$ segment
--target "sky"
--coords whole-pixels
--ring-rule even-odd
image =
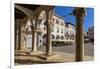
[[[75,20],[75,16],[71,15],[69,15],[71,12],[72,14],[72,12],[74,8],[75,7],[69,7],[61,6],[57,6],[54,8],[54,12],[58,15],[64,17],[65,22],[69,22],[73,24],[76,24]],[[85,16],[84,26],[84,30],[87,32],[88,31],[88,27],[94,26],[94,9],[92,8],[86,8],[87,12],[87,16]]]

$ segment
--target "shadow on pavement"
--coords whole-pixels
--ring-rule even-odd
[[[22,64],[42,64],[55,63],[61,63],[59,62],[47,61],[39,61],[28,59],[15,59],[15,63]]]

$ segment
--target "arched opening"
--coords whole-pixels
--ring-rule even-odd
[[[31,51],[32,45],[32,32],[31,25],[32,25],[30,21],[30,19],[27,19],[26,25],[25,30],[26,28],[26,36],[27,34],[26,39],[26,48],[30,49]]]
[[[60,39],[60,36],[58,35],[57,34],[56,39]]]
[[[15,48],[16,50],[20,50],[26,47],[26,33],[25,30],[26,32],[25,26],[26,28],[25,24],[27,20],[28,16],[27,14],[17,7],[15,5]]]
[[[55,35],[52,34],[52,39],[55,39]]]
[[[15,20],[18,19],[20,20],[20,23],[19,24],[20,24],[20,26],[23,26],[24,29],[23,30],[24,30],[24,33],[25,35],[28,35],[25,37],[24,38],[26,38],[26,41],[25,41],[25,46],[30,47],[31,44],[31,48],[33,46],[33,44],[36,44],[34,43],[32,44],[32,42],[34,39],[32,39],[32,36],[34,33],[32,34],[32,28],[31,28],[34,24],[33,24],[34,22],[33,22],[34,20],[33,20],[35,16],[35,15],[34,15],[35,13],[33,13],[35,9],[37,9],[39,7],[39,5],[38,6],[32,7],[32,5],[27,5],[27,4],[15,4]],[[21,28],[19,29],[20,31],[19,30],[20,34],[18,35],[18,38],[17,41],[18,41],[18,43],[17,42],[18,46],[21,46],[21,44],[23,44],[23,42],[21,42],[21,39],[23,39],[21,38],[21,34],[24,34],[21,32]],[[16,36],[15,36],[15,46],[16,46]],[[15,28],[16,28],[16,22],[15,22]],[[22,45],[23,47],[24,45]],[[27,41],[29,41],[27,42]],[[34,16],[33,15],[34,15]],[[26,18],[27,17],[27,18]],[[31,19],[32,19],[32,20]],[[19,26],[18,26],[19,27]],[[34,36],[33,36],[34,37]],[[31,39],[30,39],[31,38]],[[36,41],[37,42],[37,41]],[[29,42],[29,43],[28,43]]]
[[[47,35],[45,33],[43,36],[43,46],[46,46],[46,41]]]
[[[46,31],[46,26],[44,24],[46,20],[46,14],[45,10],[41,9],[39,12],[38,16],[37,14],[37,25],[36,23],[37,30],[41,30],[37,32],[37,43],[38,41],[37,46],[41,47],[43,44],[43,46],[46,45],[45,41],[46,43],[46,39],[45,35],[47,34],[44,34],[44,31]],[[43,35],[43,36],[42,37],[42,35]],[[42,42],[42,40],[43,40],[43,41]]]
[[[32,35],[30,34],[28,34],[26,38],[26,47],[30,49],[32,48]]]
[[[46,14],[45,10],[42,10],[39,15],[38,18],[37,28],[43,29],[46,25],[45,26],[46,20]]]
[[[61,39],[64,39],[64,36],[61,36]]]

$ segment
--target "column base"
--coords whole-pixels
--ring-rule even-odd
[[[28,49],[23,48],[25,49],[15,50],[14,53],[16,55],[27,55]]]
[[[48,60],[53,59],[59,57],[57,56],[59,55],[52,53],[48,55],[45,54],[39,55],[39,57],[45,60]]]
[[[32,51],[28,53],[31,55],[36,55],[43,54],[43,52],[41,51]]]
[[[25,52],[29,50],[25,48],[23,48],[15,50],[15,52]]]

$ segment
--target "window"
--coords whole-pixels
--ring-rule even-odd
[[[61,36],[61,39],[64,39],[64,36]]]
[[[52,25],[51,28],[52,26],[51,31],[54,31],[54,25],[52,23]]]
[[[75,39],[73,36],[73,41]]]
[[[59,20],[57,19],[56,18],[56,23],[59,24]]]
[[[57,34],[56,39],[60,39],[60,36],[58,35]]]
[[[61,25],[63,25],[63,22],[61,22]]]
[[[52,18],[53,23],[54,22],[54,18]]]
[[[47,36],[45,33],[43,36],[43,38],[44,40]]]
[[[63,27],[61,30],[61,33],[63,33]]]
[[[52,39],[55,39],[55,37],[56,36],[52,35]]]
[[[59,31],[59,27],[57,27],[57,34]]]

